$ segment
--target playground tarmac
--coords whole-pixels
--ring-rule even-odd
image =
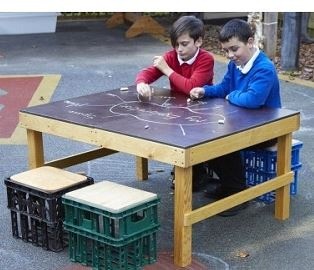
[[[313,85],[309,83],[303,84],[281,80],[282,99],[284,108],[301,111],[301,129],[294,133],[293,137],[303,142],[303,146],[300,150],[300,159],[302,166],[298,172],[298,187],[297,194],[291,197],[290,218],[284,221],[274,219],[274,204],[267,204],[257,201],[251,201],[248,209],[235,216],[227,218],[216,216],[193,225],[193,259],[202,264],[207,269],[221,270],[226,269],[270,269],[301,270],[314,269],[314,207],[313,155],[314,151],[313,137],[314,133],[314,96]],[[151,36],[144,35],[131,39],[126,39],[124,35],[127,28],[122,26],[107,30],[103,21],[70,21],[58,23],[56,33],[0,36],[0,75],[39,75],[60,74],[61,78],[50,100],[55,101],[109,90],[134,84],[136,73],[142,68],[150,64],[153,56],[162,54],[170,46]],[[173,193],[170,188],[169,176],[172,166],[153,161],[149,162],[149,180],[144,182],[136,181],[134,156],[119,153],[108,157],[93,160],[67,169],[74,172],[84,172],[98,181],[108,180],[156,193],[160,196],[159,219],[161,224],[157,237],[158,253],[166,252],[171,253],[173,249]],[[11,230],[10,213],[7,207],[7,198],[5,186],[2,181],[0,192],[0,268],[4,270],[30,269],[34,270],[77,269],[82,267],[70,261],[67,248],[60,252],[54,253],[12,237]],[[14,174],[27,170],[27,147],[25,143],[4,143],[0,145],[0,178],[3,179]],[[77,152],[92,149],[89,145],[48,135],[44,135],[45,159],[50,160]],[[219,81],[223,76],[226,66],[225,62],[215,61],[215,81]],[[207,201],[202,192],[193,194],[193,204],[197,205]],[[155,85],[162,87],[169,85],[166,79],[160,79]]]

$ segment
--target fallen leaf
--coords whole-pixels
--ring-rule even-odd
[[[249,256],[249,253],[245,251],[241,251],[237,253],[236,256],[236,257],[245,258]]]

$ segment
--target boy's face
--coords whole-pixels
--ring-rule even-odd
[[[250,59],[253,55],[255,51],[254,49],[253,51],[254,44],[254,42],[253,38],[249,38],[247,43],[244,43],[237,38],[238,37],[234,37],[230,39],[229,38],[228,42],[221,43],[222,47],[222,48],[226,54],[227,58],[232,61],[238,66],[244,66]]]
[[[191,59],[195,54],[198,49],[202,44],[202,38],[197,39],[199,40],[194,41],[194,39],[189,36],[189,34],[185,33],[187,34],[182,34],[182,35],[178,37],[177,42],[175,48],[176,51],[179,56],[183,61],[187,61]]]

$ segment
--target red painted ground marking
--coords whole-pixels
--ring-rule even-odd
[[[20,109],[27,107],[33,95],[34,94],[43,78],[43,76],[37,76],[35,77],[16,77],[0,78],[0,96],[0,138],[10,138],[16,127],[18,123],[18,114]],[[3,93],[8,92],[5,94]]]

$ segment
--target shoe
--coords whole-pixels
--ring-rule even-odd
[[[237,214],[248,207],[249,203],[250,202],[245,202],[241,204],[229,209],[217,214],[218,216],[225,217],[229,217],[237,215]]]
[[[219,184],[211,185],[211,183],[205,191],[204,189],[204,196],[211,199],[218,200],[222,199],[226,197],[230,196],[243,190],[245,190],[245,188],[241,189],[228,188],[224,188]]]
[[[202,190],[206,187],[207,183],[205,180],[207,179],[204,179],[200,181],[196,181],[199,183],[195,184],[195,181],[193,181],[192,186],[192,192],[197,192]],[[171,182],[171,189],[175,190],[175,180],[173,176],[171,175],[169,178],[169,179]]]
[[[218,200],[226,197],[230,195],[230,194],[225,191],[221,186],[220,184],[215,184],[217,183],[212,184],[210,183],[206,189],[204,191],[204,196],[211,199]]]
[[[192,190],[193,192],[197,192],[205,189],[208,183],[210,182],[211,178],[208,174],[205,168],[199,167],[193,167],[193,173],[192,186]],[[173,169],[169,178],[169,179],[171,182],[171,189],[175,189],[175,174]]]
[[[169,179],[171,182],[171,189],[173,189],[174,191],[175,185],[174,171],[171,171],[171,173]]]

